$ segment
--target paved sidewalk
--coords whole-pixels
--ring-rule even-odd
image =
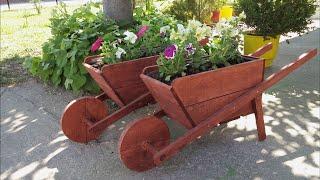
[[[217,128],[208,135],[186,147],[183,151],[161,166],[146,172],[140,173],[127,170],[118,158],[117,143],[121,132],[128,121],[141,117],[145,114],[152,111],[154,107],[147,107],[130,114],[108,129],[98,141],[91,142],[87,145],[77,144],[70,141],[64,136],[59,127],[59,119],[64,108],[76,96],[61,89],[54,89],[34,80],[12,87],[1,88],[1,179],[187,179],[320,179],[319,169],[320,165],[320,129],[319,122],[320,101],[319,72],[320,62],[319,58],[308,63],[275,86],[267,91],[263,96],[267,137],[264,142],[258,142],[254,119],[251,115]],[[273,67],[267,70],[266,74],[270,74],[280,69],[282,65],[288,64],[302,53],[311,48],[319,48],[319,29],[308,34],[292,39],[290,44],[281,43],[279,55]],[[184,133],[184,129],[168,120],[173,139]]]

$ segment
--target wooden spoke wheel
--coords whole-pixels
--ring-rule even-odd
[[[61,127],[65,135],[71,140],[80,143],[86,143],[90,141],[98,138],[101,132],[88,132],[89,124],[88,122],[94,123],[105,118],[108,114],[108,110],[106,105],[101,101],[93,97],[84,97],[70,102],[65,109],[61,119]]]
[[[140,172],[145,171],[152,168],[156,166],[153,160],[153,156],[152,152],[146,150],[143,146],[144,143],[149,143],[155,150],[159,150],[163,148],[169,144],[170,140],[170,133],[168,127],[164,121],[153,116],[150,116],[145,118],[133,121],[128,124],[122,134],[120,138],[119,145],[119,151],[120,157],[123,162],[129,169]]]

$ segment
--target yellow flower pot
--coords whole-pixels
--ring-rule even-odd
[[[270,67],[272,64],[276,56],[278,51],[280,35],[276,36],[276,38],[270,37],[266,37],[266,39],[265,40],[263,36],[252,35],[246,34],[244,36],[244,54],[250,54],[254,52],[261,47],[269,43],[270,42],[272,42],[273,47],[272,50],[262,56],[266,61],[265,62],[265,67]]]
[[[223,6],[220,10],[220,19],[224,18],[226,19],[230,19],[232,17],[233,13],[233,7],[231,6]]]

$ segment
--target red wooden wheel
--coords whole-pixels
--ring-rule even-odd
[[[101,101],[93,97],[84,97],[70,102],[65,109],[61,119],[61,127],[64,133],[70,140],[81,143],[86,143],[90,141],[98,138],[101,132],[94,132],[90,133],[88,130],[89,126],[88,121],[93,123],[103,119],[108,115],[108,110],[106,105]]]
[[[119,151],[120,157],[123,162],[129,169],[140,172],[145,171],[152,168],[156,166],[153,161],[153,156],[151,152],[149,152],[142,147],[142,143],[150,143],[150,145],[154,147],[155,150],[159,150],[163,148],[169,144],[170,138],[170,133],[168,127],[165,122],[153,116],[148,117],[130,122],[126,127],[122,134],[120,138],[119,145]]]

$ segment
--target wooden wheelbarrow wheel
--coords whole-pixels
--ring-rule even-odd
[[[159,150],[163,148],[169,144],[170,140],[170,134],[169,129],[165,122],[153,116],[133,121],[128,124],[122,134],[120,138],[119,145],[119,153],[120,157],[123,162],[129,169],[140,172],[145,171],[152,168],[156,166],[153,160],[153,153],[147,150],[143,147],[146,143],[152,146],[155,150]]]
[[[107,107],[103,102],[99,100],[94,97],[84,97],[70,102],[65,109],[61,119],[61,128],[66,136],[71,140],[80,143],[86,143],[92,140],[96,139],[100,136],[101,132],[89,132],[88,130],[90,123],[95,123],[104,118],[108,115],[108,111]]]

